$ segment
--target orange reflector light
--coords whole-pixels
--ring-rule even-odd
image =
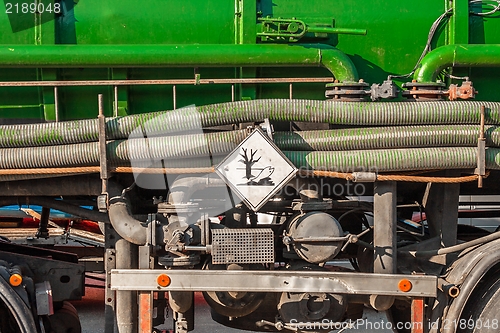
[[[9,281],[10,285],[15,287],[20,286],[23,280],[21,275],[16,273],[17,274],[12,274],[9,279]]]
[[[165,274],[160,274],[157,278],[157,282],[159,286],[163,287],[167,287],[171,282],[171,280],[169,276]]]
[[[407,279],[403,279],[399,281],[398,286],[399,290],[401,290],[403,292],[409,292],[412,288],[412,282]]]

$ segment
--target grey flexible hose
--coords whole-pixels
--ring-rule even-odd
[[[285,155],[299,168],[319,170],[344,172],[365,171],[381,172],[386,171],[401,171],[435,169],[474,169],[477,165],[477,147],[433,147],[431,148],[418,148],[344,151],[311,151],[284,151]],[[52,159],[47,157],[38,159],[26,154],[29,159],[17,158],[5,161],[3,154],[0,160],[0,168],[20,168],[72,166],[93,165],[98,165],[98,153],[94,152],[95,162],[90,160],[90,155],[77,150],[77,155],[66,154],[62,160]],[[192,167],[207,163],[216,164],[221,159],[214,156],[206,156],[206,159],[196,159],[166,158],[164,165],[157,165],[159,167],[185,167]],[[500,148],[486,148],[486,168],[491,169],[500,169]],[[113,166],[130,165],[129,161],[115,161]],[[28,149],[35,153],[39,151],[36,149]],[[44,148],[44,152],[50,153],[52,151]],[[133,166],[140,167],[141,161]],[[64,165],[60,165],[63,160]]]
[[[246,122],[260,121],[266,118],[278,121],[296,121],[321,122],[342,125],[375,126],[392,125],[445,124],[480,124],[480,109],[483,104],[486,108],[486,124],[500,124],[500,103],[494,102],[462,101],[400,102],[340,102],[332,101],[268,99],[264,100],[241,101],[183,108],[172,111],[155,112],[108,119],[106,123],[108,139],[125,139],[135,132],[149,135],[162,135],[206,127]],[[0,147],[44,146],[98,141],[97,118],[64,122],[35,124],[9,125],[0,126]]]
[[[222,132],[142,139],[122,140],[112,141],[107,144],[107,158],[112,166],[129,166],[133,162],[136,167],[144,161],[146,167],[154,161],[165,160],[163,167],[179,167],[179,159],[198,157],[205,157],[210,163],[210,156],[226,154],[234,149],[249,133],[245,130]],[[0,168],[8,169],[42,168],[98,165],[100,156],[97,142],[66,145],[19,148],[10,148],[0,149]],[[212,164],[208,165],[198,158],[194,164],[202,166],[212,166]]]
[[[451,146],[477,146],[480,125],[433,125],[431,126],[404,126],[382,127],[355,128],[293,132],[276,132],[273,137],[275,143],[281,150],[318,150],[322,151],[343,150],[355,150],[412,147]],[[500,128],[496,126],[485,126],[486,146],[500,147]]]
[[[380,171],[391,171],[452,168],[466,168],[475,167],[475,160],[478,126],[444,126],[424,126],[389,128],[369,128],[287,133],[277,133],[275,139],[279,149],[294,149],[286,153],[298,167],[344,171],[357,171],[361,168],[376,168]],[[126,166],[147,167],[152,163],[158,163],[157,167],[184,167],[189,158],[189,166],[211,166],[216,162],[212,157],[225,155],[233,150],[249,133],[245,130],[130,140],[119,140],[108,143],[107,156],[112,166]],[[97,143],[84,143],[75,145],[0,149],[0,168],[13,169],[88,166],[99,164],[99,152]],[[488,144],[499,146],[499,129],[489,125],[486,131]],[[496,169],[497,149],[488,148],[489,168]],[[384,149],[382,148],[406,147],[418,147],[445,146],[445,148],[403,149]],[[305,150],[317,149],[330,150],[327,152],[299,152]]]
[[[164,133],[172,133],[212,126],[258,121],[267,118],[271,120],[317,122],[321,122],[342,125],[372,126],[393,125],[444,124],[479,124],[481,104],[486,106],[486,124],[500,124],[500,103],[492,102],[461,101],[445,102],[394,102],[390,103],[378,102],[367,103],[306,100],[288,100],[270,99],[266,100],[241,101],[178,109],[174,111],[170,111],[137,115],[116,119],[107,123],[111,138],[125,138],[138,129],[149,135],[158,135]]]
[[[329,171],[346,172],[366,171],[370,172],[403,171],[434,169],[473,169],[477,167],[477,148],[473,147],[443,147],[439,148],[434,147],[428,148],[389,149],[373,150],[335,151],[330,152],[316,151],[311,152],[297,151],[284,151],[284,154],[298,167],[309,169]],[[494,148],[486,148],[486,169],[500,169],[500,149]]]

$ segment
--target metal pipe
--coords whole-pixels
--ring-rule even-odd
[[[208,78],[196,80],[195,78],[191,79],[171,79],[149,80],[66,80],[44,81],[6,81],[0,82],[0,87],[51,87],[55,86],[59,87],[76,86],[115,86],[115,88],[119,86],[148,85],[196,85],[231,84],[268,84],[291,83],[332,83],[335,81],[333,77],[281,78],[260,78],[232,78],[228,79]]]
[[[136,319],[138,315],[137,300],[137,293],[133,291],[116,291],[116,317],[118,332],[121,333],[137,333],[137,321]],[[126,269],[137,268],[137,260],[138,258],[137,247],[124,239],[117,240],[115,247],[116,249],[116,269]]]
[[[224,181],[214,174],[209,174],[202,176],[180,176],[175,179],[170,185],[169,183],[170,191],[168,197],[168,203],[175,205],[187,203],[186,202],[190,199],[194,192],[210,187],[225,187],[226,185]]]
[[[341,82],[352,82],[358,80],[358,72],[349,57],[338,49],[324,45],[265,45],[237,44],[215,45],[207,44],[205,45],[35,45],[13,45],[0,47],[0,67],[62,68],[67,67],[111,67],[115,68],[144,67],[280,67],[303,66],[322,66],[326,68]]]
[[[323,151],[282,151],[292,163],[298,167],[313,170],[351,172],[364,171],[376,172],[395,171],[406,171],[430,169],[434,170],[451,169],[475,169],[477,161],[477,149],[473,147],[431,147],[427,148],[388,149],[370,150],[332,151],[325,152]],[[488,148],[486,151],[486,169],[500,169],[500,149],[494,148]]]
[[[313,178],[296,177],[290,181],[287,185],[295,189],[300,196],[301,200],[306,201],[322,201],[323,199],[321,193],[321,187],[317,180]]]
[[[468,242],[466,242],[451,246],[435,250],[417,251],[412,251],[406,252],[415,257],[429,257],[433,256],[449,254],[463,251],[469,248],[480,245],[496,240],[500,238],[500,232],[495,232],[485,236],[481,237]]]
[[[442,46],[428,53],[422,60],[419,67],[413,77],[419,82],[435,82],[437,77],[441,71],[449,67],[500,67],[500,44],[483,44],[479,45],[473,44],[459,45],[461,44],[450,45]]]
[[[307,28],[307,32],[312,33],[319,33],[336,34],[340,34],[361,35],[366,35],[368,30],[364,29],[359,29],[341,28],[319,27],[314,27],[308,26]]]
[[[118,234],[127,241],[136,245],[145,245],[147,240],[147,227],[140,221],[134,218],[129,211],[129,206],[127,197],[122,192],[119,186],[111,182],[109,185],[109,209],[108,211],[109,219],[113,227]]]
[[[376,182],[374,188],[374,245],[375,249],[374,254],[374,273],[395,274],[397,270],[396,251],[396,234],[397,222],[396,203],[397,191],[396,182]],[[394,301],[394,297],[386,297],[374,294],[370,296],[370,303],[377,311],[384,311],[390,308]]]

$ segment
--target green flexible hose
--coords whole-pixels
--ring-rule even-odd
[[[427,133],[427,137],[420,135],[413,136],[407,131],[392,131],[392,128],[379,128],[338,130],[328,131],[328,136],[321,132],[303,132],[298,134],[304,142],[295,143],[294,138],[286,142],[287,133],[277,133],[277,143],[284,149],[291,147],[296,150],[303,148],[326,148],[337,151],[285,151],[285,153],[298,168],[349,172],[363,170],[392,171],[435,169],[470,169],[476,166],[476,148],[459,146],[465,144],[472,146],[477,142],[476,136],[478,128],[474,126],[456,126],[457,128],[446,126],[411,127],[414,134]],[[112,166],[147,166],[152,163],[158,163],[155,167],[182,167],[209,166],[216,163],[213,157],[228,155],[248,134],[247,130],[214,133],[127,140],[110,141],[107,146],[108,158]],[[99,165],[99,155],[98,142],[60,146],[0,149],[0,168],[11,169],[64,167]],[[498,148],[487,148],[487,167],[491,169],[499,169]],[[495,145],[499,145],[498,131],[496,127],[487,127],[488,140]],[[441,148],[373,149],[413,144],[422,146],[443,145]],[[353,131],[357,133],[370,133],[369,138],[358,135],[358,140],[346,140],[336,134],[343,133],[350,136]],[[328,139],[319,143],[313,140],[307,141],[307,137],[313,136]],[[451,131],[449,135],[443,135],[443,131]],[[401,138],[401,133],[406,133],[407,138]],[[456,132],[462,134],[457,136],[451,135]],[[448,143],[459,147],[448,147]],[[303,147],[305,141],[308,147]]]
[[[365,150],[325,152],[321,151],[308,152],[298,151],[284,151],[284,154],[298,167],[309,169],[326,171],[347,172],[365,171],[370,172],[404,171],[434,169],[473,169],[477,167],[477,148],[471,147],[448,147],[436,148],[431,148],[390,149],[376,150]],[[500,149],[494,148],[486,148],[486,169],[500,169]]]
[[[339,102],[333,101],[268,99],[264,100],[241,101],[178,109],[173,111],[154,112],[107,119],[106,126],[109,140],[124,139],[146,133],[148,137],[171,134],[206,127],[238,123],[260,121],[266,118],[277,121],[293,121],[320,122],[341,125],[376,126],[440,124],[480,124],[480,109],[483,104],[486,108],[486,124],[500,125],[500,103],[494,102],[463,101],[401,102]],[[64,122],[35,124],[7,125],[0,126],[0,148],[57,145],[98,141],[97,118]]]
[[[273,137],[275,143],[282,150],[326,151],[343,150],[355,150],[391,148],[444,146],[477,146],[480,126],[476,125],[433,125],[431,126],[405,126],[383,127],[357,128],[291,132],[276,132]],[[485,126],[486,146],[500,147],[500,128],[496,126]]]
[[[210,156],[215,155],[223,155],[233,150],[248,134],[248,130],[239,130],[238,131],[207,133],[209,134],[198,134],[141,139],[119,140],[108,142],[107,147],[107,157],[111,166],[130,166],[132,161],[137,166],[143,164],[148,165],[156,161],[164,160],[165,167],[178,167],[183,164],[175,160],[197,157],[200,162],[195,165],[212,166]],[[99,165],[100,158],[98,142],[91,142],[77,144],[39,147],[13,148],[0,149],[0,169],[7,169],[44,168]],[[208,160],[210,165],[206,165]],[[206,157],[205,159],[199,157]]]

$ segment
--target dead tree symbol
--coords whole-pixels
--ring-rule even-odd
[[[239,162],[241,162],[245,164],[246,168],[246,178],[249,179],[253,176],[251,172],[252,172],[252,166],[256,163],[262,158],[260,156],[258,159],[254,159],[254,157],[258,150],[252,151],[254,150],[250,150],[250,158],[247,153],[248,149],[242,148],[244,154],[240,154],[244,159],[239,160]]]

